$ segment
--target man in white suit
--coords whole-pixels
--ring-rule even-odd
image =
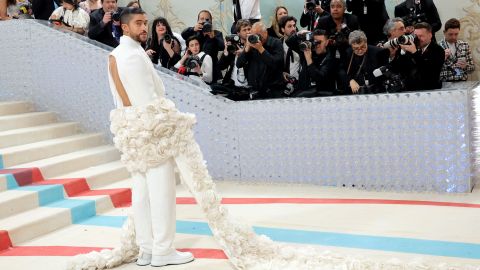
[[[181,264],[193,261],[193,255],[188,252],[180,252],[174,249],[173,244],[176,220],[175,213],[175,189],[174,162],[171,158],[159,166],[149,169],[144,173],[132,173],[133,182],[132,191],[132,201],[133,215],[136,234],[136,242],[140,249],[140,254],[137,260],[137,265],[163,266],[173,264]],[[121,17],[121,27],[123,31],[123,35],[120,40],[120,45],[113,50],[109,58],[109,83],[117,108],[146,105],[156,98],[164,96],[164,87],[150,59],[140,44],[147,40],[147,25],[148,21],[145,12],[138,8],[128,8],[123,11]]]

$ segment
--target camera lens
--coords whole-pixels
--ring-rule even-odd
[[[248,37],[248,41],[253,44],[257,43],[261,40],[260,39],[259,35],[249,35]]]

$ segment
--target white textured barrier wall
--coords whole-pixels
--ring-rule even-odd
[[[477,84],[471,82],[446,86],[443,91],[381,95],[331,97],[314,99],[288,99],[235,102],[211,95],[206,88],[183,77],[160,72],[167,89],[167,94],[181,110],[196,113],[198,121],[196,135],[208,162],[211,173],[217,179],[235,179],[244,181],[289,182],[313,183],[322,185],[355,187],[364,189],[406,191],[470,192],[475,174],[472,138],[472,95],[478,91]],[[0,100],[31,100],[42,110],[57,111],[63,119],[80,121],[87,130],[109,133],[108,113],[113,107],[106,74],[107,49],[81,40],[75,35],[62,33],[34,21],[10,21],[0,23],[0,60]]]

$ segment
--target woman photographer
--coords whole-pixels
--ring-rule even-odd
[[[56,27],[61,28],[83,35],[89,27],[90,17],[87,12],[80,8],[76,0],[63,0],[61,6],[54,10],[52,14],[49,19],[53,22]]]
[[[147,43],[147,47],[146,52],[150,57],[154,64],[159,64],[160,61],[161,66],[165,68],[170,69],[181,59],[180,53],[181,49],[180,41],[175,37],[167,20],[162,17],[158,17],[153,21],[152,28],[151,38]]]
[[[281,18],[285,16],[288,16],[288,11],[286,7],[282,6],[280,6],[276,7],[274,14],[276,15],[272,18],[271,27],[267,29],[269,37],[270,36],[276,38],[282,38],[284,34],[283,33],[280,28],[279,23]]]
[[[185,53],[181,59],[175,66],[179,71],[179,73],[192,77],[192,76],[201,78],[204,83],[211,84],[213,77],[213,65],[211,56],[200,50],[200,39],[196,36],[192,36],[186,40],[187,49]]]

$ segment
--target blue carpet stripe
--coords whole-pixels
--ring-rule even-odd
[[[337,233],[284,229],[261,227],[254,227],[255,232],[259,234],[264,234],[276,241],[303,244],[342,247],[386,251],[441,256],[471,259],[480,259],[480,244],[440,241],[415,239],[411,238],[384,237],[378,236],[360,235]],[[211,230],[206,222],[176,221],[177,233],[212,236]],[[98,216],[84,221],[78,224],[120,228],[126,218],[125,216]]]
[[[3,157],[4,156],[0,155],[0,169],[3,169],[4,167]]]
[[[18,184],[15,178],[12,174],[8,174],[6,175],[7,185],[7,189],[13,189],[18,187]]]
[[[39,206],[45,206],[51,203],[64,199],[64,190],[62,185],[40,185],[36,186],[25,186],[16,188],[16,190],[21,190],[36,191],[38,194],[39,202]]]
[[[68,208],[71,210],[72,222],[75,224],[92,217],[96,215],[96,206],[95,201],[91,200],[85,200],[68,199],[64,200],[57,201],[43,206],[46,207],[59,208]]]

